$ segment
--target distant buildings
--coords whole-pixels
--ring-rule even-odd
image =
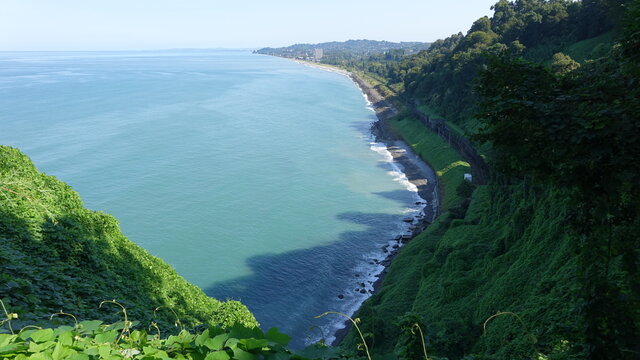
[[[323,55],[323,49],[321,48],[315,48],[314,51],[314,60],[316,61],[320,61],[322,59]]]

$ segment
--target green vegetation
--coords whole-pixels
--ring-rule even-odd
[[[465,172],[469,172],[469,164],[463,161],[458,153],[448,146],[448,144],[436,134],[430,131],[415,118],[406,116],[390,120],[389,125],[393,131],[401,136],[412,148],[418,156],[427,160],[429,164],[436,172],[439,179],[441,192],[444,196],[444,200],[441,205],[444,212],[460,204],[462,200],[455,190],[464,182],[463,176]]]
[[[467,208],[464,200],[474,188],[460,185],[455,189],[462,206],[450,207],[433,225],[404,248],[391,265],[380,292],[367,301],[357,314],[370,348],[377,359],[415,359],[421,346],[411,335],[409,324],[418,323],[425,331],[428,352],[432,358],[465,359],[636,359],[640,353],[640,248],[636,235],[640,229],[640,171],[637,167],[640,100],[639,1],[500,1],[494,6],[494,17],[478,19],[466,35],[459,34],[433,44],[428,51],[397,61],[381,61],[380,56],[350,64],[362,71],[374,71],[380,86],[404,88],[395,99],[417,106],[422,112],[452,120],[483,147],[493,169],[491,184],[476,189]],[[406,138],[426,161],[438,168],[438,151],[421,151],[420,122],[403,118],[389,122],[392,128]],[[342,345],[347,350],[360,341],[351,333]]]
[[[128,321],[126,309],[122,308],[125,320],[108,325],[96,320],[79,322],[70,314],[56,314],[73,319],[72,326],[66,325],[55,328],[43,328],[32,327],[0,335],[0,358],[23,360],[30,359],[55,360],[62,359],[79,360],[102,359],[108,360],[129,359],[195,359],[218,360],[247,360],[259,358],[269,360],[304,359],[285,349],[290,339],[287,335],[278,332],[274,327],[265,334],[259,329],[236,325],[228,329],[210,326],[202,331],[194,333],[183,330],[176,334],[163,338],[159,326],[150,326],[148,331],[137,328],[137,322]],[[10,327],[10,318],[4,321]]]
[[[221,302],[208,297],[197,287],[187,282],[168,265],[125,238],[120,231],[117,221],[110,215],[85,209],[79,196],[69,186],[50,176],[40,173],[26,156],[15,149],[0,145],[0,258],[2,269],[0,276],[0,288],[3,302],[20,316],[15,326],[46,324],[52,313],[62,310],[71,312],[81,319],[110,319],[98,306],[104,299],[116,299],[126,306],[133,317],[147,324],[154,320],[166,329],[174,327],[174,311],[186,327],[204,323],[230,326],[237,322],[249,326],[257,326],[254,316],[241,304],[235,301]]]
[[[412,54],[428,48],[430,44],[419,42],[403,42],[397,43],[385,41],[363,40],[350,40],[343,42],[330,42],[315,44],[297,44],[281,48],[263,48],[254,52],[256,53],[291,58],[306,60],[316,60],[315,53],[315,49],[323,49],[322,62],[327,64],[338,65],[344,65],[348,62],[375,54],[385,53],[388,58],[394,57],[395,58],[401,57],[407,54]]]
[[[342,56],[339,65],[360,72],[404,111],[387,124],[402,137],[437,171],[444,193],[443,214],[424,232],[403,247],[391,265],[379,292],[366,301],[352,322],[359,326],[348,334],[340,349],[318,344],[294,355],[283,348],[288,339],[274,330],[265,335],[255,328],[255,320],[240,303],[211,300],[172,271],[168,266],[125,239],[111,216],[83,209],[78,196],[65,184],[38,172],[24,155],[13,149],[0,146],[0,252],[3,268],[0,283],[13,314],[5,314],[15,327],[48,322],[48,315],[62,308],[84,318],[103,318],[108,315],[95,306],[103,299],[118,298],[145,324],[153,320],[153,306],[164,306],[157,314],[160,328],[171,328],[176,315],[187,326],[203,323],[220,324],[231,330],[212,327],[194,335],[185,331],[162,340],[124,322],[109,326],[87,321],[77,326],[0,335],[0,357],[32,356],[36,359],[59,359],[64,353],[80,359],[102,356],[148,358],[240,359],[359,358],[412,360],[427,357],[431,359],[637,359],[640,353],[640,202],[640,126],[640,0],[516,0],[498,0],[492,17],[478,18],[466,35],[456,34],[415,55],[392,51],[377,54],[361,53]],[[493,172],[489,185],[474,186],[461,178],[468,168],[446,142],[407,113],[414,106],[431,115],[441,114],[483,146]]]
[[[477,138],[491,143],[495,167],[505,176],[515,176],[559,190],[572,206],[570,214],[565,221],[568,233],[572,235],[578,263],[577,276],[582,301],[580,305],[585,341],[590,345],[589,356],[596,358],[608,357],[625,358],[630,350],[637,346],[640,327],[640,293],[637,282],[640,278],[637,233],[640,228],[640,168],[637,162],[640,146],[638,120],[640,116],[639,63],[621,51],[626,45],[621,49],[615,49],[605,58],[590,62],[572,71],[552,72],[545,68],[516,58],[506,57],[490,59],[486,70],[481,73],[477,90],[480,100],[478,106],[484,126]]]
[[[441,116],[436,112],[434,110],[423,104],[418,106],[417,109],[424,114],[432,118],[438,119],[442,119],[443,117]],[[456,124],[445,119],[445,122],[448,127],[455,133],[461,136],[465,136],[465,131]]]
[[[589,60],[596,59],[607,56],[610,50],[614,46],[615,35],[613,31],[608,32],[595,37],[583,40],[570,45],[564,51],[566,54],[579,63],[583,63]]]
[[[615,34],[612,30],[619,21],[623,8],[620,0],[587,0],[579,2],[564,0],[547,1],[539,0],[522,0],[514,1],[500,0],[494,6],[494,16],[481,18],[474,22],[466,34],[455,34],[445,39],[436,41],[427,49],[415,54],[396,54],[389,51],[349,60],[338,64],[350,69],[355,69],[377,76],[388,88],[403,89],[402,96],[407,103],[417,100],[467,132],[474,133],[479,125],[474,117],[476,99],[472,89],[477,72],[486,64],[485,55],[509,53],[537,62],[550,63],[553,55],[561,52],[581,63],[589,59],[604,55],[612,45]]]
[[[427,349],[430,354],[456,359],[475,353],[479,358],[516,359],[541,355],[550,358],[579,358],[583,356],[574,347],[579,339],[577,306],[579,301],[574,277],[577,266],[572,244],[564,229],[565,205],[556,193],[528,188],[523,185],[506,187],[490,185],[478,187],[465,217],[453,220],[444,214],[431,227],[409,243],[393,261],[380,291],[366,302],[357,314],[362,320],[363,333],[369,334],[376,359],[414,359],[400,356],[406,349],[402,326],[403,317],[411,316],[421,325],[428,340]],[[483,336],[483,322],[499,311],[510,311],[520,315],[525,326],[512,317],[505,316],[491,320]],[[353,347],[358,341],[351,335],[343,345],[346,349]]]

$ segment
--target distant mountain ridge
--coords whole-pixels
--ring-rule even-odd
[[[396,42],[369,40],[347,40],[349,41],[339,42],[335,41],[315,44],[295,44],[287,47],[275,48],[267,47],[254,51],[254,53],[300,59],[309,60],[321,60],[325,61],[332,58],[355,58],[391,52],[409,55],[428,49],[431,44],[424,42]],[[315,50],[321,49],[320,54]]]

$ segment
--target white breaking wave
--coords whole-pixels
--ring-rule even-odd
[[[353,284],[357,284],[358,289],[353,289],[353,285],[341,291],[344,297],[341,301],[335,303],[337,310],[351,317],[359,309],[363,302],[373,294],[374,285],[385,268],[381,263],[387,258],[389,251],[393,251],[394,244],[401,248],[402,243],[393,240],[396,235],[402,235],[411,233],[409,228],[412,224],[399,220],[395,230],[388,234],[388,242],[377,250],[363,255],[352,270],[356,275]],[[426,206],[426,200],[419,195],[417,186],[409,181],[402,165],[395,161],[386,144],[375,141],[373,135],[370,135],[369,140],[371,150],[379,154],[384,162],[391,168],[387,173],[397,182],[401,184],[414,195],[415,205],[405,209],[404,213],[410,216],[424,215],[424,210]],[[345,319],[337,316],[336,319],[328,324],[321,327],[323,334],[330,334],[324,340],[330,345],[336,338],[335,333],[345,327]],[[306,340],[308,345],[321,341],[321,336],[317,335]],[[354,290],[363,289],[364,293]],[[383,249],[387,249],[386,253]]]
[[[395,236],[411,233],[409,228],[412,224],[399,220],[395,230],[388,234],[388,242],[375,251],[362,255],[361,260],[357,262],[352,271],[357,274],[353,284],[358,284],[358,290],[363,288],[364,292],[354,291],[353,286],[346,288],[342,291],[343,299],[335,304],[336,310],[351,317],[360,307],[364,301],[372,295],[374,289],[373,285],[385,268],[380,263],[387,258],[389,251],[393,251],[393,245],[403,246],[402,242],[393,241]],[[369,133],[368,140],[371,149],[381,156],[383,162],[387,163],[390,169],[387,173],[391,176],[393,180],[401,184],[414,195],[415,206],[408,207],[402,212],[408,216],[424,215],[424,210],[427,205],[426,200],[419,195],[417,186],[409,181],[402,165],[394,160],[393,156],[384,143],[376,142],[373,135]],[[325,333],[330,335],[323,339],[330,345],[336,338],[335,333],[344,328],[346,319],[335,316],[335,320],[326,325],[321,327],[323,335],[310,336],[306,341],[307,346],[320,341]],[[351,78],[347,72],[340,71],[303,62],[301,64],[327,71],[334,72]],[[366,94],[355,81],[352,82],[359,88],[366,103],[366,108],[375,113],[373,105]],[[434,205],[436,200],[434,196]],[[387,249],[386,253],[383,249]]]

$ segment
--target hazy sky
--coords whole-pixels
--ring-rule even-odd
[[[312,43],[358,39],[398,41],[432,41],[460,31],[466,32],[473,21],[482,16],[491,14],[490,7],[498,0],[275,0],[7,0],[0,0],[0,50],[119,50],[185,48],[250,48],[286,46],[295,43]]]

